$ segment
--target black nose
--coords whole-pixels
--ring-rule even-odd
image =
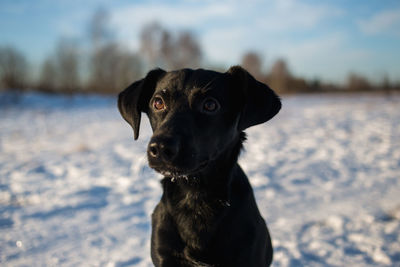
[[[160,137],[153,137],[150,142],[148,146],[148,153],[149,157],[156,159],[160,159],[166,161],[171,161],[176,158],[179,152],[179,142],[178,140],[174,138]]]

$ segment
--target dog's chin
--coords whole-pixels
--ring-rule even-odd
[[[175,166],[149,166],[159,173],[166,177],[178,179],[179,178],[184,178],[186,179],[199,177],[207,167],[208,165],[208,161],[204,161],[194,168],[179,168]]]

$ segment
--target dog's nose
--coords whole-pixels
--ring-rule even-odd
[[[161,138],[157,137],[159,138],[152,138],[150,144],[149,142],[148,151],[148,155],[153,158],[160,159],[167,161],[171,161],[178,155],[179,149],[179,141],[173,138]]]

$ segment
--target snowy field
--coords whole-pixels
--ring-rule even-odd
[[[90,96],[68,97],[28,94],[21,96],[19,103],[11,104],[9,95],[0,94],[0,266],[152,266],[150,258],[150,214],[161,196],[160,177],[147,166],[145,151],[151,132],[147,121],[143,122],[139,140],[134,142],[131,128],[118,114],[115,98]],[[283,110],[271,122],[248,129],[248,140],[240,161],[254,188],[258,204],[271,232],[275,251],[274,266],[400,266],[400,95],[379,95],[353,94],[349,95],[333,95],[289,96],[283,98]]]

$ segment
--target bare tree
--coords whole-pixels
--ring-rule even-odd
[[[0,86],[6,89],[21,89],[25,88],[27,84],[28,66],[27,61],[21,52],[12,47],[0,47]]]
[[[171,47],[170,42],[171,37],[169,33],[165,30],[163,28],[160,24],[156,22],[151,23],[146,25],[142,28],[140,35],[140,52],[145,58],[150,67],[151,68],[162,65],[161,59],[161,55],[164,54],[164,55],[169,53]]]
[[[109,44],[101,47],[94,51],[91,58],[90,67],[90,78],[89,85],[90,89],[99,92],[105,92],[110,91],[114,89],[114,76],[116,68],[117,63],[116,52],[117,48],[115,44]]]
[[[80,76],[81,60],[79,48],[75,41],[67,39],[60,39],[55,50],[42,64],[38,86],[40,90],[55,92],[62,92],[71,93],[81,89],[81,80]]]
[[[175,60],[175,54],[174,56],[175,50],[175,46],[173,37],[171,33],[165,30],[163,30],[161,38],[160,48],[160,52],[158,58],[160,62],[159,63],[165,66],[162,67],[172,68],[173,63]]]
[[[173,55],[174,53],[173,61],[169,62],[170,67],[174,69],[181,68],[198,68],[201,63],[202,53],[201,48],[198,42],[190,31],[185,31],[180,33],[176,41],[175,49]]]
[[[241,65],[258,80],[263,80],[262,69],[261,71],[262,65],[262,61],[261,57],[258,53],[249,51],[251,52],[246,52],[242,58],[242,62]]]
[[[371,89],[371,85],[367,78],[359,74],[354,73],[350,73],[347,80],[347,87],[349,90],[356,91],[369,90]]]
[[[94,13],[89,23],[89,35],[94,49],[96,50],[100,48],[101,46],[106,44],[112,40],[112,36],[111,32],[109,25],[109,15],[108,11],[104,8],[103,7],[99,7]]]
[[[275,76],[276,77],[281,77],[285,78],[290,77],[290,74],[287,65],[286,61],[282,59],[278,59],[273,65],[271,69],[271,75]]]
[[[89,29],[90,37],[92,41],[92,49],[89,61],[89,75],[88,86],[90,90],[103,93],[113,93],[121,91],[125,87],[134,80],[139,78],[142,73],[141,70],[141,61],[138,56],[127,49],[123,49],[114,41],[110,31],[108,11],[104,9],[99,9],[94,14],[90,22]]]
[[[47,58],[43,63],[41,69],[40,77],[39,80],[38,89],[43,91],[52,92],[56,91],[58,86],[57,82],[57,78],[58,72],[57,74],[57,69],[54,58]]]
[[[133,53],[129,51],[120,49],[118,57],[120,58],[118,62],[117,68],[116,70],[117,74],[115,77],[116,80],[114,92],[118,92],[124,88],[125,88],[134,81],[139,79],[142,75],[142,61],[138,55]]]
[[[111,93],[120,91],[134,80],[139,78],[141,74],[141,63],[139,58],[134,54],[126,50],[122,50],[116,43],[110,43],[97,50],[92,56],[91,60],[90,69],[91,71],[89,85],[90,89],[98,92],[107,93]]]
[[[391,82],[387,73],[385,73],[382,78],[381,87],[384,91],[390,91],[391,87]]]
[[[267,79],[271,87],[281,92],[286,92],[290,90],[289,85],[290,87],[291,76],[285,60],[281,59],[278,59],[273,65]]]
[[[141,47],[140,51],[144,55],[148,65],[151,68],[158,66],[170,69],[175,69],[188,67],[195,68],[199,67],[201,65],[202,53],[199,43],[191,32],[187,31],[179,32],[178,34],[174,34],[165,29],[157,22],[152,23],[144,26],[141,32]]]
[[[58,44],[56,51],[55,57],[58,70],[58,82],[64,92],[71,92],[76,91],[80,89],[80,78],[79,73],[80,63],[79,50],[76,42],[69,40],[65,39],[61,39]]]

